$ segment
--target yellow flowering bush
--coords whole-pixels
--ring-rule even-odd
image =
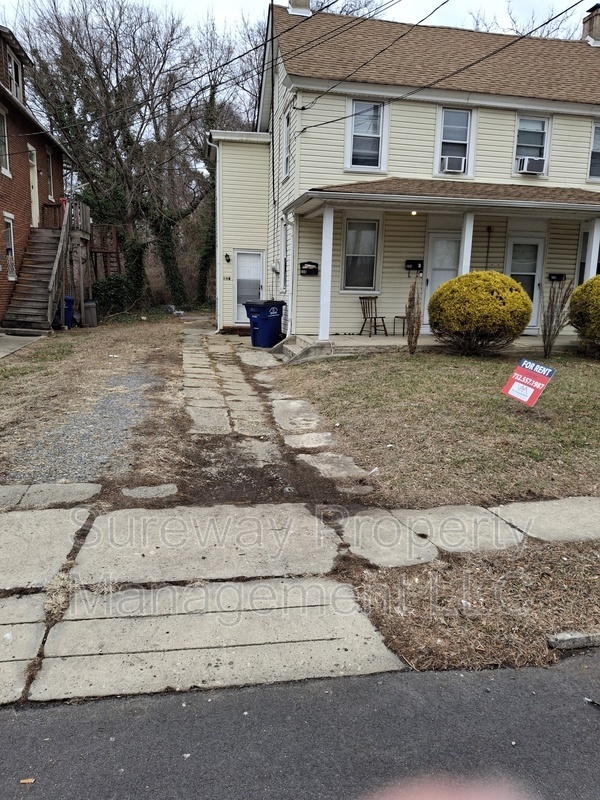
[[[600,355],[600,274],[585,282],[573,292],[570,303],[570,321],[577,331],[585,350],[594,355]]]
[[[495,352],[505,347],[522,334],[530,319],[532,311],[531,299],[519,283],[504,274],[492,271],[475,271],[444,282],[433,294],[428,304],[429,322],[433,334],[440,340],[448,344],[454,349],[465,355],[475,355],[485,352]]]

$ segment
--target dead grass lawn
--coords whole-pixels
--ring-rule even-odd
[[[467,358],[437,353],[400,354],[394,353],[322,361],[281,370],[278,387],[294,395],[310,399],[335,428],[342,449],[368,470],[379,467],[378,494],[368,498],[388,507],[423,508],[448,504],[472,503],[485,506],[511,501],[598,494],[600,481],[600,362],[564,354],[548,361],[557,372],[534,410],[499,393],[518,359],[514,355],[489,358]]]

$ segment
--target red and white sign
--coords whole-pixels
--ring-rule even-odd
[[[502,390],[503,393],[518,400],[531,407],[535,404],[555,373],[554,369],[523,358]]]

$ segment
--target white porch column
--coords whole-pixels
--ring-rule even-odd
[[[333,239],[333,233],[334,211],[333,207],[326,206],[323,213],[322,234],[321,272],[320,279],[320,302],[319,325],[319,341],[329,341],[330,325],[331,291],[332,273]]]
[[[596,275],[600,248],[600,217],[591,221],[588,239],[588,244],[585,263],[584,280],[585,282]]]
[[[464,215],[460,249],[458,275],[464,275],[470,272],[471,257],[474,225],[474,212],[466,212]]]

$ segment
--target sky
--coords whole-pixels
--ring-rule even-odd
[[[174,10],[182,13],[190,24],[203,17],[210,10],[218,21],[233,27],[239,19],[242,11],[251,19],[265,16],[268,8],[268,0],[219,0],[215,2],[208,0],[172,0],[171,4]],[[501,23],[505,6],[504,0],[496,0],[492,3],[488,0],[451,0],[430,18],[427,24],[461,27],[471,27],[469,12],[484,9],[487,15],[492,11],[497,15]],[[402,0],[389,10],[385,17],[398,21],[412,23],[417,22],[440,4],[441,0]],[[534,13],[541,18],[550,17],[549,11],[553,6],[556,13],[572,4],[573,0],[512,0],[512,8],[521,17],[527,19]],[[575,13],[582,20],[586,9],[593,5],[593,0],[581,3]],[[287,5],[287,0],[275,0],[280,4]]]

